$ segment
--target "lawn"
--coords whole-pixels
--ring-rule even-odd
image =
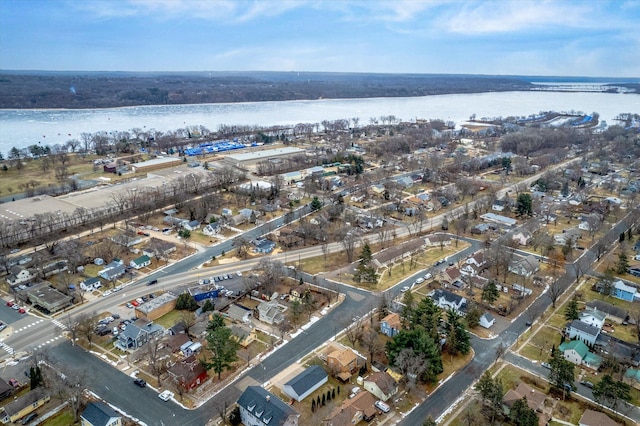
[[[46,420],[41,426],[66,426],[78,424],[74,423],[73,414],[70,409],[66,408],[57,415],[53,417]]]
[[[166,329],[170,328],[176,324],[180,321],[183,314],[183,312],[178,310],[172,310],[166,314],[156,319],[154,322],[159,325]]]

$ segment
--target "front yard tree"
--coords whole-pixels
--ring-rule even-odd
[[[566,307],[565,310],[565,319],[569,321],[571,321],[579,319],[579,312],[577,298],[574,296],[569,302]]]
[[[470,339],[468,334],[461,321],[461,317],[456,310],[450,308],[447,312],[447,342],[446,344],[447,350],[451,356],[455,356],[459,354],[467,354],[470,349]]]
[[[518,196],[517,201],[517,212],[519,216],[531,216],[533,212],[531,195],[527,193],[523,193]]]
[[[201,361],[204,366],[207,370],[212,369],[218,376],[219,380],[222,372],[229,369],[238,358],[237,353],[240,347],[239,342],[232,333],[231,329],[225,326],[223,317],[219,314],[215,314],[207,327],[207,347],[211,353],[211,357],[208,361],[205,356]]]
[[[596,384],[593,389],[593,394],[596,401],[608,405],[615,411],[619,403],[623,401],[627,402],[631,400],[630,393],[631,388],[628,384],[620,381],[616,381],[608,374],[603,377],[601,381]]]
[[[568,391],[566,388],[565,384],[573,384],[575,377],[574,364],[564,359],[563,354],[557,349],[550,360],[550,364],[551,370],[549,374],[549,380],[553,386],[563,391],[563,399]]]
[[[357,283],[362,282],[373,284],[377,282],[378,276],[375,268],[371,266],[372,256],[372,252],[370,247],[368,243],[365,243],[363,246],[358,265],[356,273],[354,275],[354,279]]]
[[[523,395],[522,399],[515,401],[510,411],[509,416],[515,426],[538,426],[538,417],[535,411],[528,406],[526,398]]]
[[[494,280],[490,280],[488,284],[483,289],[481,298],[488,303],[491,304],[497,300],[499,296],[499,291],[496,284]]]
[[[312,211],[316,211],[321,209],[322,207],[322,203],[318,198],[317,196],[314,196],[310,204],[311,210]]]
[[[502,409],[502,402],[504,395],[504,387],[499,379],[493,379],[490,373],[486,371],[476,384],[476,388],[481,395],[483,404],[488,408],[491,423],[492,425],[497,415]]]
[[[622,274],[626,273],[628,268],[629,268],[629,262],[628,257],[624,250],[622,248],[618,256],[618,260],[616,264],[616,271],[618,274]]]

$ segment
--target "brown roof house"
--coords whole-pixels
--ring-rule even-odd
[[[394,378],[384,371],[380,371],[369,375],[364,381],[364,389],[365,389],[382,401],[386,401],[398,392],[398,385]]]
[[[507,392],[503,398],[503,404],[506,412],[508,413],[515,402],[525,397],[529,408],[536,411],[541,411],[546,395],[543,393],[524,383],[520,383],[515,390],[511,389]]]
[[[614,421],[610,417],[603,413],[588,409],[587,408],[579,421],[579,426],[620,426],[620,423]]]
[[[371,393],[364,391],[357,394],[354,398],[345,400],[340,406],[335,408],[326,419],[322,420],[322,426],[348,426],[356,424],[363,420],[369,422],[374,418],[377,411],[374,405],[376,401]]]
[[[327,355],[327,364],[329,371],[333,373],[336,377],[345,382],[349,380],[352,374],[358,367],[357,355],[349,348],[344,347],[344,348],[334,350]]]

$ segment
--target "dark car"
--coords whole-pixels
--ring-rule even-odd
[[[580,381],[580,384],[591,389],[593,389],[594,385],[592,382],[588,381]]]
[[[139,378],[136,378],[133,383],[140,387],[146,387],[146,383],[143,379]]]
[[[148,286],[153,285],[158,283],[158,280],[156,279],[152,279],[154,280],[150,280],[147,284]]]
[[[39,415],[35,412],[28,415],[23,418],[21,423],[22,425],[26,425],[33,420]]]

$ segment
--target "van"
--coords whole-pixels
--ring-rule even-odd
[[[384,402],[380,400],[377,400],[374,405],[381,411],[385,413],[388,413],[390,410],[390,406]]]

